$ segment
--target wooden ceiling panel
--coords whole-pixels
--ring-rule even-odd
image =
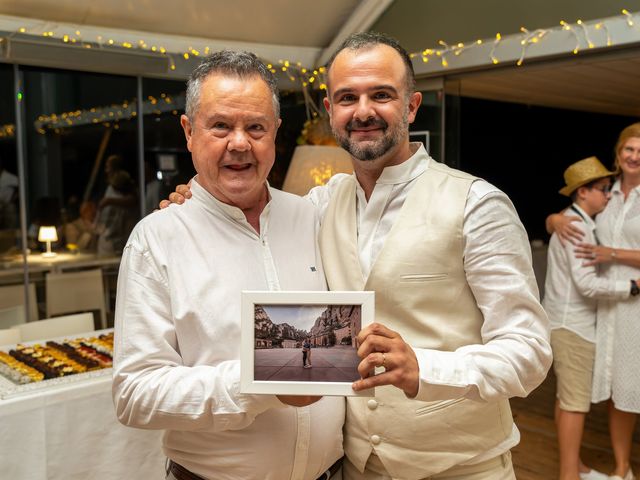
[[[634,49],[606,55],[596,55],[568,60],[542,62],[522,67],[507,67],[488,71],[456,75],[447,80],[447,92],[477,98],[552,107],[630,116],[640,116],[640,96],[637,91],[640,84],[640,50]]]

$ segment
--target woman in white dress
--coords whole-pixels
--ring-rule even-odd
[[[616,465],[611,480],[635,480],[630,465],[632,438],[640,406],[640,304],[632,297],[640,293],[637,283],[630,282],[631,298],[622,301],[604,300],[598,302],[596,346],[592,399],[593,403],[609,400],[609,427]],[[596,231],[600,245],[581,244],[567,216],[553,214],[548,220],[548,226],[562,237],[578,243],[575,253],[589,264],[599,264],[601,274],[620,280],[640,277],[640,123],[634,123],[621,132],[615,150],[615,165],[619,175],[614,184],[610,201],[605,210],[596,217]]]

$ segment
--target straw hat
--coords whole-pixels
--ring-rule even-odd
[[[560,189],[559,193],[566,196],[570,196],[576,189],[586,184],[599,179],[615,175],[615,172],[608,171],[600,161],[594,156],[593,156],[574,163],[567,168],[564,173],[564,178],[566,186]]]

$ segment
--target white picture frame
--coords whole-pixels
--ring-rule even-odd
[[[261,394],[344,396],[374,396],[374,389],[356,392],[352,388],[352,382],[360,378],[357,371],[358,359],[355,337],[360,330],[374,321],[374,292],[350,291],[242,291],[241,330],[241,393]]]

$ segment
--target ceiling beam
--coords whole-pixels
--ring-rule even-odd
[[[351,34],[368,30],[377,20],[394,0],[363,0],[353,12],[344,24],[333,40],[321,53],[317,58],[314,65],[319,66],[325,65],[333,53],[344,40]]]

